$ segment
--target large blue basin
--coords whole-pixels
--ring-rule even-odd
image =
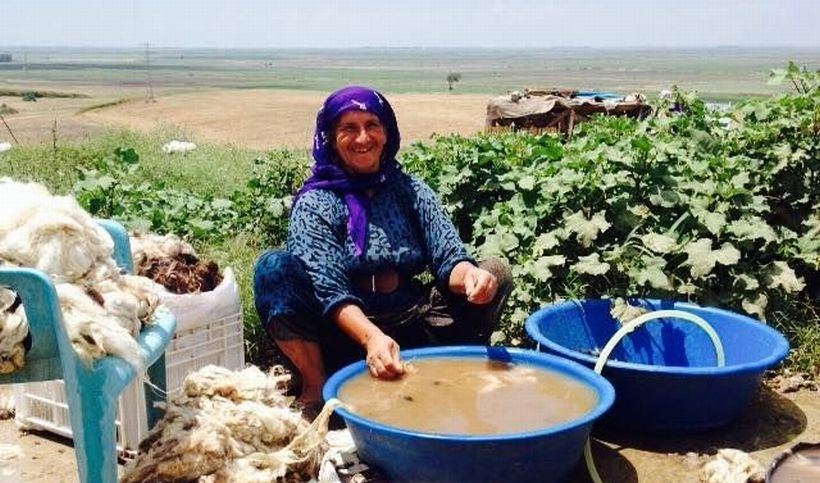
[[[504,435],[461,435],[422,433],[384,425],[361,417],[341,407],[336,409],[348,426],[360,457],[364,461],[379,468],[389,476],[391,482],[511,482],[535,482],[544,483],[565,481],[578,461],[594,421],[604,414],[614,402],[614,389],[605,379],[586,367],[564,359],[535,351],[510,348],[472,346],[455,346],[418,349],[401,352],[405,361],[424,358],[458,357],[500,360],[528,364],[570,377],[591,388],[597,395],[597,404],[587,413],[576,420],[544,429]],[[329,378],[323,389],[323,395],[326,400],[337,397],[339,389],[350,379],[366,371],[365,362],[357,362],[341,369]]]
[[[715,346],[706,332],[698,326],[685,320],[666,318],[647,322],[624,337],[611,354],[601,373],[615,386],[617,400],[601,423],[615,428],[661,433],[689,433],[720,427],[732,421],[747,405],[758,387],[764,371],[781,362],[788,355],[789,344],[782,334],[763,323],[734,312],[687,303],[657,300],[636,299],[629,302],[653,310],[679,310],[697,315],[713,328],[725,351],[725,365],[718,367]],[[594,368],[600,352],[621,325],[610,314],[611,300],[592,299],[561,302],[541,309],[531,315],[525,323],[526,332],[539,344],[541,350]]]

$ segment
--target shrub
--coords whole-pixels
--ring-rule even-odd
[[[559,299],[593,297],[651,297],[683,299],[706,305],[719,305],[770,321],[773,314],[791,313],[807,326],[816,322],[818,260],[820,256],[820,141],[817,112],[820,105],[817,84],[795,78],[795,85],[812,86],[793,93],[741,104],[733,113],[732,127],[726,128],[725,114],[710,109],[694,95],[675,91],[673,98],[655,104],[655,115],[642,121],[602,116],[582,125],[570,139],[557,134],[512,133],[464,138],[457,136],[435,138],[431,146],[416,146],[404,156],[405,166],[428,180],[438,191],[461,232],[480,256],[499,255],[511,260],[516,287],[504,329],[494,340],[515,343],[521,339],[524,318],[540,306]],[[807,73],[791,69],[790,76],[803,76]]]

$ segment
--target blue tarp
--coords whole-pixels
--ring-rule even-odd
[[[611,99],[621,99],[625,96],[615,93],[602,91],[578,91],[575,95],[576,98],[588,98]]]

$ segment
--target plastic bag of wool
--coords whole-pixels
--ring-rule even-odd
[[[245,365],[245,349],[243,311],[238,284],[231,268],[226,268],[221,274],[215,262],[202,262],[191,246],[174,234],[159,235],[135,233],[130,236],[135,272],[154,281],[154,290],[163,305],[173,313],[177,321],[177,328],[166,354],[167,390],[172,396],[181,388],[186,375],[207,365],[216,365],[232,370],[242,369]]]
[[[131,250],[136,274],[146,277],[163,286],[168,292],[176,294],[187,294],[213,291],[222,281],[223,277],[216,262],[201,260],[191,245],[174,234],[132,233],[130,237]]]
[[[174,234],[163,235],[135,233],[130,235],[132,256],[135,268],[135,272],[156,282],[154,289],[160,300],[175,316],[180,328],[198,326],[206,322],[241,315],[242,308],[238,285],[232,269],[228,267],[221,274],[216,262],[202,262],[192,246]]]

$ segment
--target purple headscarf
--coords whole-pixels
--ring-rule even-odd
[[[329,95],[317,115],[313,149],[314,164],[311,175],[296,194],[296,198],[311,190],[318,189],[331,190],[343,195],[349,212],[348,225],[348,232],[352,238],[357,257],[365,252],[367,240],[367,210],[368,200],[363,190],[381,185],[394,178],[401,170],[395,158],[400,146],[400,136],[394,111],[386,99],[378,92],[370,88],[357,86],[349,86],[338,90]],[[378,117],[386,131],[386,143],[383,149],[378,172],[364,175],[349,175],[341,168],[338,155],[333,144],[336,121],[344,113],[353,110],[366,111],[374,114]]]

